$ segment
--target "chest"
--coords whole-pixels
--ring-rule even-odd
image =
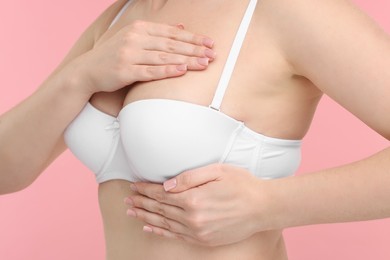
[[[177,0],[167,1],[163,7],[157,10],[153,10],[142,4],[142,1],[135,0],[112,27],[102,35],[97,44],[101,44],[125,26],[136,20],[143,20],[174,25],[180,23],[184,24],[186,30],[208,36],[215,41],[214,49],[218,56],[205,71],[191,71],[181,77],[148,82],[139,82],[132,85],[124,100],[123,92],[119,94],[101,94],[95,95],[95,102],[102,103],[106,100],[111,98],[122,101],[126,104],[140,99],[157,98],[175,99],[202,105],[209,105],[213,96],[230,52],[232,44],[245,12],[250,1],[218,0],[213,2],[201,0],[197,1],[183,0]],[[254,14],[229,83],[224,102],[226,109],[233,111],[233,107],[237,106],[237,100],[246,100],[248,104],[254,103],[255,99],[278,92],[282,89],[274,86],[281,86],[280,81],[289,76],[287,71],[285,61],[269,32],[266,22],[263,18],[261,10],[261,2],[259,2]]]

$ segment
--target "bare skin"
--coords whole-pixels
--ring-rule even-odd
[[[267,3],[260,2],[254,16],[222,106],[221,111],[243,122],[250,128],[265,135],[287,139],[301,139],[305,134],[311,121],[313,113],[322,93],[306,79],[295,74],[294,69],[284,56],[282,48],[270,26],[264,7]],[[185,1],[134,1],[115,26],[101,37],[97,44],[101,44],[122,27],[136,20],[169,23],[167,24],[183,23],[187,30],[210,36],[215,42],[214,49],[218,55],[206,71],[189,73],[179,78],[133,84],[127,93],[95,94],[91,102],[94,106],[107,113],[117,116],[121,106],[115,105],[118,109],[114,112],[110,101],[125,105],[140,99],[161,98],[181,100],[206,106],[210,103],[234,37],[248,3],[248,1],[199,1],[189,4]],[[100,184],[99,190],[100,205],[105,224],[108,259],[124,259],[128,257],[138,259],[177,259],[199,259],[203,257],[210,259],[286,259],[286,254],[280,229],[256,234],[250,238],[233,245],[211,248],[170,240],[163,239],[146,234],[142,230],[143,223],[134,219],[130,219],[125,215],[126,207],[122,202],[124,197],[129,196],[129,182],[115,180]],[[229,16],[229,27],[225,18]],[[153,8],[154,3],[162,6]]]
[[[1,151],[0,158],[11,158],[11,164],[2,167],[11,174],[1,176],[0,189],[1,193],[11,192],[27,186],[65,148],[61,139],[62,131],[88,100],[97,108],[111,115],[117,115],[123,106],[137,100],[151,98],[165,98],[181,100],[202,105],[209,105],[232,41],[248,1],[221,0],[209,1],[158,0],[135,0],[117,24],[106,32],[108,25],[125,1],[121,1],[95,25],[92,36],[78,44],[61,66],[43,85],[40,91],[10,113],[1,118],[0,141],[12,148]],[[383,116],[390,113],[388,102],[390,97],[388,72],[384,69],[389,67],[390,50],[388,37],[364,16],[344,1],[334,0],[316,2],[305,0],[290,2],[286,1],[264,0],[259,3],[222,106],[222,112],[244,122],[249,128],[268,136],[289,139],[301,139],[308,129],[316,106],[322,94],[326,93],[386,138],[390,138],[390,126]],[[202,189],[190,189],[198,185],[188,185],[193,197],[207,197],[215,200],[218,196],[205,196],[219,191],[225,196],[238,187],[232,184],[243,184],[247,193],[241,192],[238,200],[249,197],[248,211],[237,219],[259,232],[243,240],[235,238],[234,228],[220,228],[239,243],[215,247],[158,237],[141,231],[144,223],[159,207],[151,207],[149,215],[139,216],[140,220],[127,218],[125,213],[128,207],[123,203],[123,198],[130,196],[137,204],[135,210],[137,214],[145,206],[138,194],[129,192],[129,183],[124,181],[109,181],[99,186],[99,199],[104,220],[108,259],[278,259],[287,258],[280,228],[298,225],[383,217],[390,214],[384,199],[380,200],[373,195],[379,192],[362,193],[361,188],[366,182],[365,171],[372,170],[372,179],[379,183],[382,197],[388,197],[385,175],[384,151],[366,161],[344,168],[321,172],[312,176],[273,181],[267,186],[261,180],[255,181],[243,173],[235,180],[225,172],[237,172],[237,169],[206,167],[199,170],[204,179],[196,184],[209,183]],[[137,20],[171,24],[183,23],[188,30],[211,37],[215,42],[214,50],[218,54],[205,72],[189,72],[183,77],[145,83],[132,83],[138,81],[136,77],[128,81],[129,87],[112,93],[97,93],[90,99],[92,93],[120,89],[120,84],[107,84],[97,89],[85,89],[81,91],[73,86],[81,86],[69,80],[63,96],[56,95],[58,89],[63,90],[61,79],[72,74],[72,68],[64,65],[75,59],[76,68],[80,68],[80,60],[93,62],[96,55],[121,29]],[[8,133],[11,125],[6,121],[16,121],[19,130],[28,125],[50,129],[50,133],[38,130],[33,139],[39,141],[40,149],[27,169],[17,159],[21,148],[27,159],[31,154],[31,136],[21,133]],[[350,193],[340,205],[336,197],[328,196],[330,191],[339,194],[348,186],[350,173],[355,172],[356,189],[349,189]],[[60,124],[54,120],[23,122],[13,120],[26,111],[32,111],[32,118],[59,118]],[[369,213],[359,210],[358,204],[361,197],[369,198],[367,204],[373,201],[380,201],[371,205],[378,210]],[[155,186],[151,189],[144,184],[142,194],[158,201],[149,190],[163,189]],[[169,230],[157,221],[149,224],[166,230],[159,234],[170,237]],[[277,195],[279,203],[267,208],[269,200],[263,198]],[[215,175],[224,175],[225,181],[218,182],[206,178]],[[363,32],[365,41],[354,40]],[[192,70],[201,70],[191,60]],[[139,29],[146,25],[142,22],[135,22]],[[216,239],[209,244],[226,244]],[[328,205],[338,204],[330,213]],[[319,186],[327,192],[315,193]],[[181,197],[187,200],[189,193],[183,192]],[[381,167],[373,167],[376,161],[381,162]],[[298,190],[302,196],[290,196]],[[116,89],[106,89],[109,85],[116,85]],[[175,70],[176,76],[186,74]],[[366,87],[376,82],[374,89]],[[267,196],[257,196],[259,190]],[[215,208],[221,207],[221,203],[216,203]],[[176,205],[168,199],[167,204]],[[57,77],[60,70],[63,76]],[[38,110],[34,108],[43,103]]]

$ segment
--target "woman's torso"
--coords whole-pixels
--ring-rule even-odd
[[[312,116],[321,94],[308,80],[294,74],[294,68],[289,64],[278,39],[278,32],[274,30],[269,22],[263,5],[267,5],[267,0],[258,3],[250,26],[221,106],[221,112],[245,123],[248,128],[267,136],[286,139],[301,139],[309,127]],[[116,23],[98,40],[97,45],[101,44],[124,26],[135,20],[144,20],[172,24],[183,23],[187,30],[211,37],[215,42],[214,49],[217,53],[217,57],[206,71],[189,72],[183,77],[134,84],[127,89],[113,93],[96,93],[90,101],[93,106],[106,113],[116,116],[123,106],[138,100],[158,98],[180,100],[205,106],[210,104],[233,40],[249,1],[222,0],[208,1],[189,1],[185,0],[154,1],[154,5],[159,6],[156,10],[151,9],[153,1],[139,1],[135,0]],[[180,241],[168,240],[143,233],[141,224],[137,220],[126,218],[126,206],[121,201],[130,194],[128,182],[121,180],[112,180],[99,185],[99,199],[104,222],[107,245],[107,254],[109,259],[199,259],[203,257],[207,259],[285,259],[285,254],[281,231],[271,231],[258,234],[247,240],[234,245],[217,248],[205,248],[187,244]]]

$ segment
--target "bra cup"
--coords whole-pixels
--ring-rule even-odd
[[[243,128],[235,137],[229,150],[226,157],[224,158],[223,163],[228,164],[245,169],[249,171],[253,174],[256,174],[256,167],[259,156],[260,158],[259,150],[261,147],[262,139],[254,138],[245,134],[246,127],[243,126]]]
[[[123,147],[122,142],[120,142],[119,133],[117,137],[116,135],[117,140],[114,140],[112,148],[112,152],[106,161],[106,163],[103,167],[101,171],[96,176],[97,182],[101,183],[107,181],[115,179],[120,180],[126,180],[132,182],[144,181],[144,179],[140,178],[134,174],[134,170],[129,166]]]
[[[301,142],[298,140],[290,140],[274,138],[262,135],[244,126],[242,130],[236,135],[229,151],[223,163],[229,164],[246,169],[257,177],[264,179],[272,179],[290,176],[294,174],[300,164],[301,158]]]
[[[115,133],[115,129],[107,130],[106,127],[112,124],[116,119],[98,111],[88,103],[87,104],[77,117],[73,120],[67,128],[64,134],[64,140],[68,147],[75,156],[94,173],[99,173],[104,165],[109,155]]]
[[[121,127],[121,138],[129,164],[135,169],[135,174],[151,182],[162,182],[186,170],[203,166],[209,164],[219,162],[224,153],[231,136],[235,129],[241,125],[238,121],[231,120],[221,113],[206,107],[180,101],[166,100],[140,100],[125,106],[118,117]]]
[[[301,160],[301,145],[285,145],[269,143],[264,143],[261,149],[261,157],[259,158],[257,166],[254,174],[258,177],[265,179],[270,179],[286,177],[290,176],[295,174],[300,164]]]

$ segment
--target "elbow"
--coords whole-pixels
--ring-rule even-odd
[[[30,186],[37,178],[42,170],[41,171],[42,167],[38,167],[33,164],[30,160],[22,160],[6,153],[0,153],[0,195],[18,192],[23,190]]]
[[[0,176],[0,195],[8,194],[18,192],[23,190],[30,186],[33,182],[34,182],[35,178],[26,178],[27,175],[23,173],[19,172],[9,171],[1,171]]]
[[[15,193],[23,190],[30,186],[33,183],[31,182],[18,182],[14,181],[10,182],[5,181],[1,181],[0,186],[0,195],[10,194],[11,193]]]

